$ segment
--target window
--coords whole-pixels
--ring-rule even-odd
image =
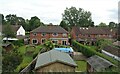
[[[62,41],[62,45],[66,45],[68,43],[66,41]]]
[[[45,33],[40,34],[43,36],[44,36],[47,34]]]
[[[41,43],[44,43],[46,39],[41,39]]]
[[[32,42],[32,44],[37,44],[38,42],[38,40],[37,39],[33,39]]]
[[[66,37],[68,35],[65,33],[63,33],[63,36]]]
[[[38,33],[33,33],[34,36],[38,35],[36,34]]]
[[[59,42],[56,40],[51,41],[56,44]]]
[[[54,33],[51,35],[55,36],[58,36],[58,33]]]

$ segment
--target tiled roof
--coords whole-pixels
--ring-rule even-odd
[[[10,25],[13,31],[17,32],[17,30],[22,26],[20,25]],[[1,25],[3,31],[3,29],[4,29],[6,25]]]
[[[113,46],[106,46],[102,49],[112,54],[120,57],[120,53],[117,52],[120,51],[120,48]]]
[[[112,34],[112,32],[110,28],[102,27],[87,27],[89,28],[85,27],[73,27],[74,31],[75,31],[76,35],[81,34],[85,35],[88,34],[86,35],[95,34]]]
[[[120,46],[120,41],[117,41],[113,43],[113,45]]]
[[[87,61],[91,66],[93,68],[97,71],[101,71],[113,65],[113,64],[105,59],[102,58],[96,55],[93,56],[87,59]]]
[[[48,33],[68,33],[66,30],[59,26],[55,25],[51,25],[47,26],[41,26],[31,31],[31,32],[35,32]]]
[[[51,50],[49,51],[38,55],[37,63],[36,61],[35,69],[39,68],[43,66],[45,66],[51,63],[58,62],[64,63],[68,65],[76,67],[77,65],[69,55],[69,54],[55,50]]]

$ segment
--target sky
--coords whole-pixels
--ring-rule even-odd
[[[60,24],[60,23],[62,19],[62,14],[66,8],[66,7],[70,8],[72,6],[76,7],[78,10],[78,8],[82,8],[86,11],[90,11],[92,14],[92,20],[94,21],[95,25],[97,25],[102,22],[103,22],[107,24],[112,21],[118,23],[118,3],[120,0],[1,0],[0,3],[0,13],[5,15],[3,16],[5,16],[9,14],[15,14],[20,17],[22,17],[26,19],[30,19],[31,17],[36,16],[40,18],[41,22],[45,23],[46,24],[52,23],[56,25]]]

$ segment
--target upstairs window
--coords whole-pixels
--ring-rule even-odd
[[[63,36],[66,37],[68,35],[65,33],[63,33]]]
[[[47,34],[45,33],[40,34],[43,36],[44,36]]]
[[[38,35],[36,34],[38,33],[33,33],[34,36]]]
[[[54,33],[51,35],[55,36],[58,36],[58,33]]]

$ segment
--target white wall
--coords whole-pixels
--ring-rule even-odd
[[[24,36],[25,35],[25,31],[23,27],[22,26],[18,29],[17,34],[18,35],[23,35]]]

